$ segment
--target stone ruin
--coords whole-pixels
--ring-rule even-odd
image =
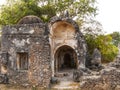
[[[80,85],[81,90],[120,90],[120,45],[117,47],[119,48],[119,52],[118,55],[114,61],[103,66],[101,67],[103,68],[96,72],[90,71],[92,72],[86,75],[84,72],[83,74],[80,78],[79,76],[79,80],[81,80]]]
[[[81,32],[80,32],[78,24],[69,17],[58,17],[56,16],[51,18],[49,22],[48,23],[44,23],[41,19],[36,16],[30,15],[31,16],[26,16],[19,21],[16,25],[12,25],[4,26],[2,29],[1,54],[0,52],[0,64],[1,68],[0,72],[1,77],[0,79],[1,83],[7,83],[15,85],[32,86],[49,87],[50,83],[52,77],[54,77],[56,73],[62,70],[67,69],[77,69],[80,67],[85,67],[86,51],[87,53],[86,44],[84,38]]]
[[[119,71],[120,65],[120,57],[118,56],[116,60],[113,62],[103,67],[101,63],[101,55],[98,49],[94,50],[92,58],[88,57],[87,54],[87,46],[85,42],[84,37],[79,28],[78,24],[69,17],[68,15],[63,17],[58,17],[56,16],[52,17],[48,23],[44,23],[40,18],[36,16],[30,15],[31,16],[26,16],[19,21],[16,25],[12,25],[4,26],[2,29],[1,52],[0,50],[0,83],[4,83],[6,84],[8,83],[13,85],[30,86],[38,86],[48,88],[52,82],[50,81],[58,83],[54,77],[58,75],[59,77],[58,73],[64,70],[71,69],[73,69],[73,80],[76,82],[80,82],[80,86],[81,90],[119,90],[120,78],[120,69]],[[87,61],[86,58],[90,58]],[[68,75],[65,72],[64,75]],[[63,77],[62,73],[61,75],[60,73],[61,77]]]

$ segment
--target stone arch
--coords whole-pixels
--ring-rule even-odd
[[[67,69],[77,69],[78,65],[77,55],[75,51],[72,47],[67,45],[64,45],[58,48],[57,49],[54,55],[54,60],[55,58],[54,64],[54,68],[55,72],[60,71]]]
[[[62,49],[66,48],[63,46],[65,45],[72,48],[73,49],[68,48],[74,52],[77,58],[76,60],[77,64],[76,63],[77,68],[76,66],[77,69],[82,66],[84,66],[85,58],[85,53],[82,51],[84,51],[83,44],[84,44],[83,42],[84,40],[83,35],[79,29],[79,27],[77,23],[73,20],[67,17],[65,18],[63,18],[55,16],[56,17],[52,17],[49,22],[48,24],[49,30],[49,38],[51,50],[51,62],[52,72],[52,76],[54,76],[57,70],[58,71],[59,71],[61,66],[61,64],[59,63],[60,65],[58,66],[57,67],[58,62],[56,62],[57,53],[60,53],[61,51],[61,50],[59,51],[60,48],[64,48]],[[70,55],[68,52],[67,55],[64,57],[68,57],[67,56],[71,59]],[[64,55],[62,56],[60,55],[63,60]],[[57,60],[57,61],[61,61],[59,60]]]
[[[39,23],[43,23],[43,21],[37,16],[33,15],[29,15],[27,16],[26,16],[22,18],[18,21],[18,24],[30,24]]]
[[[75,28],[76,32],[79,32],[79,27],[77,23],[73,20],[70,18],[61,18],[57,16],[55,16],[51,18],[49,22],[49,27],[50,27],[55,23],[60,21],[64,21],[70,24]]]
[[[74,50],[76,49],[71,45],[67,44],[63,44],[61,45],[55,47],[57,48],[55,48],[53,53],[55,56],[56,51],[61,47],[64,46],[68,46],[72,48]]]
[[[74,26],[69,23],[65,21],[58,21],[53,24],[52,25],[50,30],[50,34],[52,37],[53,38],[61,38],[65,39],[70,38],[74,38],[75,36],[76,31],[75,30]]]

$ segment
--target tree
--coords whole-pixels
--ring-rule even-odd
[[[120,33],[118,32],[114,32],[109,35],[112,37],[112,42],[115,46],[119,46],[118,45],[120,42]]]
[[[99,47],[100,52],[101,50],[102,57],[102,61],[105,62],[109,62],[113,61],[116,56],[117,56],[118,52],[118,48],[113,44],[112,43],[112,37],[109,35],[102,35],[98,36],[95,40],[95,42],[98,49]]]
[[[94,7],[95,1],[96,0],[7,0],[7,4],[2,6],[1,5],[0,20],[0,25],[16,24],[21,18],[27,15],[35,15],[43,19],[43,21],[48,21],[51,17],[57,15],[55,14],[59,14],[62,15],[67,9],[70,13],[70,15],[73,19],[75,17],[79,18],[76,20],[82,20],[83,18],[83,17],[87,16],[91,16],[96,14],[96,10],[97,10],[95,6]]]
[[[91,35],[86,35],[86,40],[88,47],[88,51],[91,56],[95,48],[98,48],[100,50],[102,57],[102,62],[109,62],[113,61],[116,56],[117,56],[118,52],[118,48],[110,42],[112,42],[112,37],[109,35],[99,35],[96,37],[95,37]]]
[[[0,20],[0,24],[3,25],[11,24],[15,24],[23,17],[27,15],[34,15],[38,16],[42,18],[43,13],[44,15],[43,10],[45,8],[49,8],[47,7],[42,8],[38,6],[39,0],[9,0],[6,5],[5,5],[1,7]],[[52,6],[48,9],[51,9],[52,11]]]
[[[85,25],[81,28],[84,30],[82,30],[85,36],[85,37],[87,44],[88,48],[88,52],[90,55],[88,56],[92,56],[92,54],[95,48],[98,48],[100,50],[102,57],[102,62],[108,62],[113,61],[116,56],[117,56],[118,52],[118,48],[112,43],[112,39],[111,35],[104,35],[103,31],[102,30],[102,26],[98,21],[92,20],[89,22],[85,23]]]
[[[92,18],[91,19],[87,19],[84,23],[81,28],[81,32],[82,30],[83,34],[88,35],[86,34],[94,36],[95,37],[99,35],[103,34],[105,33],[101,30],[103,30],[102,25],[101,23],[97,21]]]

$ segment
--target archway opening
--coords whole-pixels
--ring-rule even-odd
[[[55,54],[55,71],[61,71],[65,70],[76,69],[77,67],[77,57],[76,53],[73,48],[72,48],[69,46],[65,45],[57,49],[56,53]]]

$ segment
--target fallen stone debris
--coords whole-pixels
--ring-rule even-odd
[[[80,77],[81,79],[80,86],[80,90],[120,90],[120,68],[119,70],[120,66],[120,59],[118,56],[115,61],[108,64],[103,67],[105,68],[97,72],[95,70],[94,72],[92,71],[91,70],[92,74],[84,75]]]

